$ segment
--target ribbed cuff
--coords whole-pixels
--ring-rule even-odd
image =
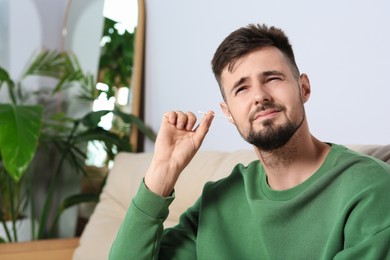
[[[154,218],[167,218],[169,211],[169,207],[175,197],[173,192],[171,196],[167,197],[163,197],[156,194],[150,191],[146,186],[143,181],[142,181],[136,195],[133,199],[134,206],[147,215]]]

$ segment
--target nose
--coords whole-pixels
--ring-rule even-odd
[[[271,96],[265,88],[259,85],[255,87],[254,97],[254,101],[255,105],[260,105],[264,103],[264,102],[268,102],[272,100]]]

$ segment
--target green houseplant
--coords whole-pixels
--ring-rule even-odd
[[[134,55],[135,33],[131,33],[126,30],[119,32],[116,28],[118,23],[106,17],[104,19],[104,23],[102,39],[105,39],[104,43],[101,49],[101,54],[99,62],[99,66],[98,81],[106,83],[109,87],[107,94],[108,98],[115,95],[113,88],[126,87],[130,86],[130,84],[133,66]]]
[[[59,178],[64,173],[65,169],[70,167],[74,173],[84,174],[85,170],[84,165],[86,157],[85,144],[92,141],[104,142],[108,157],[112,159],[119,151],[132,151],[129,142],[129,131],[119,134],[99,127],[100,118],[109,113],[113,113],[127,125],[136,124],[139,130],[152,140],[156,139],[155,134],[147,128],[141,120],[133,115],[121,112],[119,109],[89,112],[79,118],[74,118],[65,114],[61,110],[49,115],[42,104],[29,102],[29,97],[37,93],[29,93],[23,83],[28,77],[37,76],[55,79],[54,85],[51,89],[49,95],[56,95],[61,94],[70,88],[78,88],[79,98],[90,102],[96,97],[95,82],[92,76],[83,72],[74,53],[44,50],[37,54],[28,67],[21,80],[15,83],[10,77],[6,70],[0,68],[0,87],[7,86],[10,99],[9,103],[0,104],[0,219],[6,231],[6,237],[2,240],[17,241],[15,224],[17,219],[25,214],[28,205],[31,210],[29,215],[32,219],[33,239],[41,239],[55,236],[58,218],[65,209],[81,202],[98,200],[98,194],[78,194],[68,197],[58,205],[53,202]],[[29,173],[29,167],[35,158],[38,147],[46,147],[49,145],[54,148],[59,155],[51,169],[48,192],[42,208],[39,212],[34,212],[31,180],[35,177]],[[11,230],[7,229],[5,223],[8,219],[13,223]]]

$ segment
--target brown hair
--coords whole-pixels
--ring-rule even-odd
[[[273,26],[269,27],[264,24],[249,24],[248,26],[240,28],[232,33],[224,39],[217,49],[211,62],[214,75],[219,85],[223,98],[224,94],[221,84],[221,75],[223,70],[227,65],[230,72],[232,70],[237,60],[256,49],[267,46],[273,46],[280,50],[287,58],[291,69],[294,76],[298,78],[300,73],[295,61],[293,50],[288,38],[282,30]]]

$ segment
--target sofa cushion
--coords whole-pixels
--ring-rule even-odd
[[[119,153],[116,158],[99,201],[80,239],[80,245],[76,250],[74,256],[74,260],[95,259],[107,259],[110,247],[122,222],[133,197],[136,193],[152,158],[152,153]],[[180,214],[193,204],[200,194],[204,185],[207,181],[214,181],[222,178],[230,174],[235,165],[239,163],[246,165],[252,161],[257,159],[255,152],[251,150],[241,150],[233,152],[213,151],[202,151],[197,154],[181,175],[175,187],[176,197],[170,207],[170,213],[164,225],[167,227],[175,225],[178,221]],[[346,145],[352,149],[373,156],[390,164],[390,145]]]

